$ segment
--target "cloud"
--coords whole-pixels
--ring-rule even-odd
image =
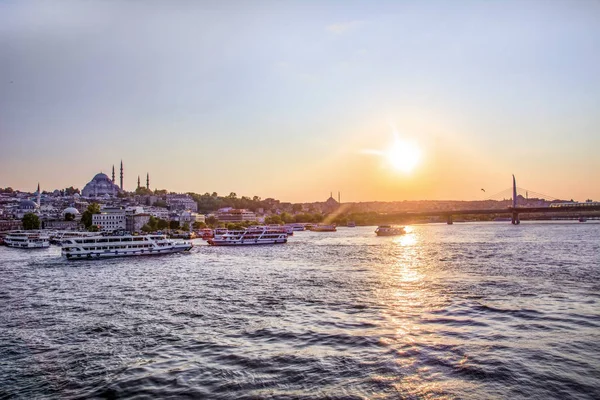
[[[327,26],[327,30],[334,34],[339,35],[343,34],[358,28],[360,26],[364,24],[364,21],[350,21],[348,22],[338,23]]]

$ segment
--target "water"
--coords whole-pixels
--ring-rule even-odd
[[[377,238],[372,228],[341,228],[335,233],[298,232],[286,245],[237,248],[211,248],[199,240],[191,253],[158,257],[72,262],[61,261],[59,248],[31,251],[0,248],[0,398],[249,398],[352,398],[575,399],[600,398],[600,223],[526,223],[516,227],[506,223],[493,223],[414,226],[406,236]]]

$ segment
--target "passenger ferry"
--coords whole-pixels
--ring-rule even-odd
[[[98,236],[92,237],[70,238],[63,241],[62,254],[66,258],[71,260],[76,259],[105,258],[129,256],[150,255],[157,255],[188,251],[194,246],[189,242],[177,242],[167,239],[165,235],[143,235],[137,236],[123,235],[121,236]]]
[[[98,233],[91,232],[77,231],[59,231],[50,235],[50,243],[56,245],[61,246],[63,241],[70,238],[89,237],[93,237],[98,235]]]
[[[294,231],[294,227],[287,225],[282,225],[270,224],[272,225],[267,225],[266,227],[269,231],[276,232],[284,232],[288,235],[293,235]],[[257,226],[253,228],[255,228],[260,229],[264,227],[260,226]]]
[[[287,224],[284,226],[288,227],[288,226],[292,228],[293,231],[303,231],[305,230],[305,226],[303,224],[299,223],[294,223],[290,224]]]
[[[266,244],[282,244],[287,242],[288,234],[284,231],[271,230],[267,227],[252,227],[245,230],[231,230],[221,235],[215,234],[214,238],[208,240],[208,244],[215,246],[255,245]]]
[[[383,225],[378,227],[375,231],[378,237],[379,236],[390,236],[401,235],[406,233],[405,227],[401,227],[389,225]]]
[[[50,237],[46,234],[36,231],[17,231],[8,233],[5,237],[4,240],[5,245],[15,248],[31,249],[42,248],[48,248],[50,245]]]

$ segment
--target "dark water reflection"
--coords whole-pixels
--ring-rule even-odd
[[[600,224],[524,224],[518,227],[498,223],[415,226],[405,237],[375,238],[372,228],[342,228],[336,233],[299,232],[284,246],[240,248],[212,248],[198,243],[191,254],[146,258],[67,263],[59,258],[59,248],[27,252],[0,247],[0,397],[41,398],[129,397],[134,398],[422,398],[600,398]]]

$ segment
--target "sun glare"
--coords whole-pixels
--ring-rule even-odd
[[[387,153],[387,157],[389,162],[394,169],[407,173],[412,171],[420,161],[421,156],[421,152],[419,148],[415,143],[396,138],[394,143]]]

